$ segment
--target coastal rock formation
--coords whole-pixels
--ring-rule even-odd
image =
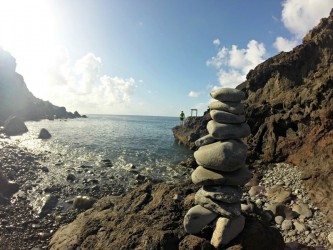
[[[0,120],[4,121],[10,116],[14,115],[24,120],[38,120],[43,119],[66,118],[78,118],[82,116],[77,111],[73,113],[66,111],[66,108],[56,106],[47,101],[44,101],[35,97],[28,89],[22,76],[15,72],[16,68],[16,61],[14,57],[0,47]]]
[[[209,111],[206,111],[203,116],[195,117],[187,117],[183,126],[177,126],[172,129],[175,139],[181,143],[187,146],[191,149],[196,149],[197,147],[195,144],[196,140],[208,134],[206,128],[208,121],[212,119],[211,118]]]
[[[147,182],[139,186],[130,193],[123,197],[107,196],[97,201],[92,208],[79,215],[73,222],[60,228],[53,236],[49,246],[51,250],[60,249],[72,250],[77,249],[184,249],[213,249],[205,234],[194,236],[188,235],[183,228],[183,219],[187,210],[194,206],[193,193],[196,187],[188,181],[182,181],[175,184],[167,183],[157,183]],[[284,249],[284,243],[282,238],[276,229],[269,227],[266,223],[255,217],[246,215],[245,218],[245,227],[242,233],[228,246],[230,250],[237,246],[240,249],[257,249],[261,250],[272,249]],[[182,199],[174,199],[176,195]],[[208,215],[208,221],[212,218]],[[250,248],[255,245],[257,248]]]
[[[209,135],[199,139],[196,145],[203,145],[193,154],[199,166],[199,171],[195,170],[192,175],[193,183],[198,183],[198,179],[205,181],[205,185],[195,194],[195,203],[198,205],[189,210],[185,216],[184,221],[184,228],[189,233],[198,233],[215,219],[214,224],[214,231],[211,240],[211,244],[216,248],[224,247],[241,233],[245,225],[245,219],[241,212],[241,205],[242,191],[238,185],[216,185],[216,181],[211,177],[215,174],[208,174],[201,170],[216,171],[216,175],[222,176],[226,173],[234,172],[233,176],[236,182],[240,183],[245,180],[242,176],[238,176],[235,172],[245,168],[245,164],[247,152],[247,147],[240,139],[247,136],[251,133],[247,124],[243,123],[245,121],[243,116],[231,112],[215,110],[211,110],[211,117],[214,119],[207,123],[207,128]],[[227,88],[222,88],[211,91],[211,96],[222,104],[216,106],[228,106],[223,102],[231,102],[238,105],[245,96],[243,92],[235,89]],[[206,138],[212,138],[218,142],[208,143]],[[219,115],[214,115],[219,112],[224,112]],[[243,110],[238,113],[244,113]]]
[[[247,121],[251,128],[251,135],[248,139],[249,153],[248,159],[252,161],[260,159],[266,162],[280,162],[285,161],[297,165],[304,170],[304,182],[314,201],[329,217],[333,222],[333,168],[333,85],[333,10],[329,17],[325,18],[304,37],[303,43],[289,52],[283,52],[265,61],[249,72],[246,81],[236,88],[246,93]]]
[[[287,162],[299,166],[303,171],[302,180],[314,203],[327,215],[329,220],[333,221],[333,168],[333,63],[333,11],[331,11],[330,16],[325,18],[304,37],[303,43],[289,52],[282,52],[262,63],[248,73],[247,80],[236,88],[243,91],[246,95],[244,102],[238,104],[215,101],[210,104],[210,109],[229,112],[240,115],[245,104],[247,122],[251,129],[251,135],[247,138],[246,143],[249,147],[247,163],[256,168],[262,167],[268,163],[277,162]],[[173,131],[175,138],[191,148],[196,149],[187,139],[187,135],[192,134],[207,135],[202,129],[196,130],[200,124],[207,124],[210,118],[206,115],[197,119],[199,123],[189,126],[175,127]]]

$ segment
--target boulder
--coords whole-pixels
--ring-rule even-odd
[[[202,137],[195,141],[195,145],[198,147],[199,147],[213,143],[217,141],[216,139],[209,134],[207,135],[206,135]]]
[[[201,166],[199,166],[192,172],[191,176],[192,182],[197,185],[243,185],[249,181],[251,177],[251,173],[247,167],[243,167],[235,171],[231,172],[222,172],[210,170],[205,168]]]
[[[86,210],[92,207],[93,205],[93,204],[98,200],[92,197],[86,196],[76,196],[73,202],[73,208],[76,209],[82,210]]]
[[[244,113],[244,104],[240,103],[230,102],[228,102],[212,101],[209,105],[210,110],[218,110],[232,113],[238,115],[243,115]]]
[[[47,139],[51,138],[51,135],[47,129],[43,128],[40,130],[40,132],[38,136],[39,139]]]
[[[201,205],[202,206],[224,217],[230,218],[238,216],[241,214],[241,207],[240,202],[236,203],[228,203],[215,200],[213,200],[204,196],[202,196],[202,194],[197,192],[195,195],[195,204]]]
[[[58,198],[54,195],[50,194],[45,194],[45,195],[40,197],[35,200],[31,201],[31,204],[36,214],[40,217],[44,217],[48,214],[52,212],[52,211],[56,206],[58,202]]]
[[[199,205],[195,205],[197,206],[192,207],[186,214],[184,218],[184,225],[185,231],[191,234],[196,234],[200,232],[203,228],[217,218],[218,214]]]
[[[232,140],[228,141],[222,141],[224,142],[219,141],[211,144],[200,147],[197,151],[194,152],[194,156],[198,164],[206,168],[221,171],[230,172],[235,171],[245,166],[246,155],[247,151],[247,146],[243,142],[236,140]]]
[[[226,245],[240,234],[244,228],[245,224],[245,217],[241,215],[240,216],[233,218],[227,218],[221,217],[217,220],[213,234],[211,239],[211,243],[214,247],[218,249],[219,248]]]
[[[245,98],[245,93],[237,89],[231,88],[219,88],[214,90],[210,92],[211,97],[219,101],[224,102],[239,102]]]
[[[209,185],[201,187],[197,193],[198,195],[202,196],[215,200],[228,203],[236,203],[240,201],[242,196],[242,189],[237,186],[212,186]]]
[[[207,125],[207,129],[210,135],[216,139],[218,140],[237,139],[246,137],[250,135],[251,131],[249,126],[247,123],[239,124],[227,124],[219,123],[213,120],[210,120]]]
[[[5,121],[4,128],[4,133],[9,136],[21,135],[22,134],[28,131],[28,129],[24,123],[23,120],[15,116],[12,116]]]
[[[215,110],[211,110],[210,113],[211,116],[214,121],[218,123],[236,124],[240,124],[245,122],[246,118],[245,119],[245,115],[238,115],[223,111]]]

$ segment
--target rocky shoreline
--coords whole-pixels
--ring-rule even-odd
[[[126,236],[131,241],[144,249],[155,244],[162,244],[167,238],[181,249],[193,249],[198,244],[205,245],[210,249],[208,228],[198,235],[194,236],[186,234],[182,226],[182,219],[186,210],[190,208],[194,201],[194,194],[199,188],[187,181],[176,182],[176,184],[144,182],[126,196],[108,196],[104,193],[105,197],[97,201],[92,208],[78,216],[84,210],[70,209],[59,211],[55,208],[43,217],[37,216],[26,195],[34,187],[29,180],[38,178],[38,172],[43,171],[43,167],[39,162],[43,160],[41,155],[34,155],[23,149],[4,141],[0,141],[0,170],[8,180],[14,180],[19,186],[19,191],[9,199],[1,195],[0,208],[0,241],[3,248],[8,250],[13,249],[49,249],[51,240],[53,249],[58,249],[59,237],[64,230],[69,228],[76,224],[82,227],[77,233],[83,241],[87,239],[86,231],[92,226],[77,222],[78,218],[89,220],[89,215],[98,210],[103,211],[117,205],[117,210],[112,212],[123,211],[128,218],[117,217],[117,223],[123,226],[126,233],[124,237],[119,236],[125,233],[120,230],[113,229],[114,237],[119,237],[124,241]],[[260,217],[266,225],[265,229],[274,228],[280,232],[289,249],[332,249],[333,245],[329,243],[329,233],[332,238],[333,225],[328,223],[324,213],[310,203],[308,195],[301,183],[301,175],[297,168],[283,163],[269,165],[263,168],[262,163],[258,163],[252,171],[255,177],[246,185],[249,193],[242,198],[242,210],[248,221],[253,220],[250,218]],[[164,199],[159,199],[159,206],[172,206],[165,210],[155,208],[148,217],[154,217],[154,222],[144,221],[140,230],[127,220],[139,220],[143,219],[137,214],[147,213],[147,209],[154,204],[155,189],[166,194],[159,194]],[[277,184],[281,186],[283,190],[289,190],[281,206],[274,212],[269,212],[270,201],[274,200],[274,193],[266,196]],[[155,243],[151,245],[142,244],[142,236],[149,237],[143,228],[149,226],[145,223],[152,223],[158,225],[161,234],[161,238],[150,236]],[[292,212],[302,202],[311,210],[311,214],[303,215],[300,210],[298,215]],[[120,242],[116,243],[129,247],[131,242]],[[282,206],[285,218],[277,212]],[[238,238],[232,245],[242,244]],[[165,218],[159,217],[158,213],[164,213]],[[170,236],[171,230],[176,230],[174,235]],[[55,234],[60,227],[62,228],[55,238]],[[103,225],[96,224],[100,231]],[[179,240],[173,241],[174,237]]]

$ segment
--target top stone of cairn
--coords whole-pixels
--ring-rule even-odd
[[[224,102],[239,102],[245,98],[245,93],[239,90],[232,88],[220,88],[215,90],[214,90],[210,93],[211,97],[219,101]]]

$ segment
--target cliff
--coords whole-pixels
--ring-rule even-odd
[[[333,220],[332,208],[333,190],[333,134],[333,23],[333,10],[329,17],[325,18],[304,37],[303,43],[289,52],[283,52],[259,65],[247,75],[247,80],[236,88],[246,92],[247,118],[253,134],[247,139],[250,150],[249,161],[260,159],[266,162],[278,162],[285,161],[299,166],[303,171],[304,184],[312,196],[313,200],[329,214],[329,218]]]
[[[9,117],[13,115],[17,116],[25,120],[34,120],[60,118],[71,118],[82,117],[78,112],[71,113],[66,111],[66,108],[56,106],[47,101],[44,101],[35,97],[28,89],[22,76],[16,72],[16,59],[0,47],[0,120],[4,121]]]
[[[333,162],[333,35],[333,11],[331,11],[330,16],[325,18],[304,37],[303,43],[289,52],[283,52],[267,60],[248,73],[247,80],[236,88],[246,93],[246,101],[245,99],[247,122],[251,128],[251,135],[246,139],[249,147],[248,163],[252,166],[257,159],[264,163],[281,162],[286,162],[298,165],[303,172],[303,183],[312,197],[312,201],[327,213],[329,219],[333,221],[333,172],[332,168]],[[184,128],[176,127],[173,130],[175,138],[193,149],[193,143],[188,135],[203,135],[208,132],[200,129],[200,123],[206,123],[210,118],[204,115],[197,123],[190,126],[186,123]]]

